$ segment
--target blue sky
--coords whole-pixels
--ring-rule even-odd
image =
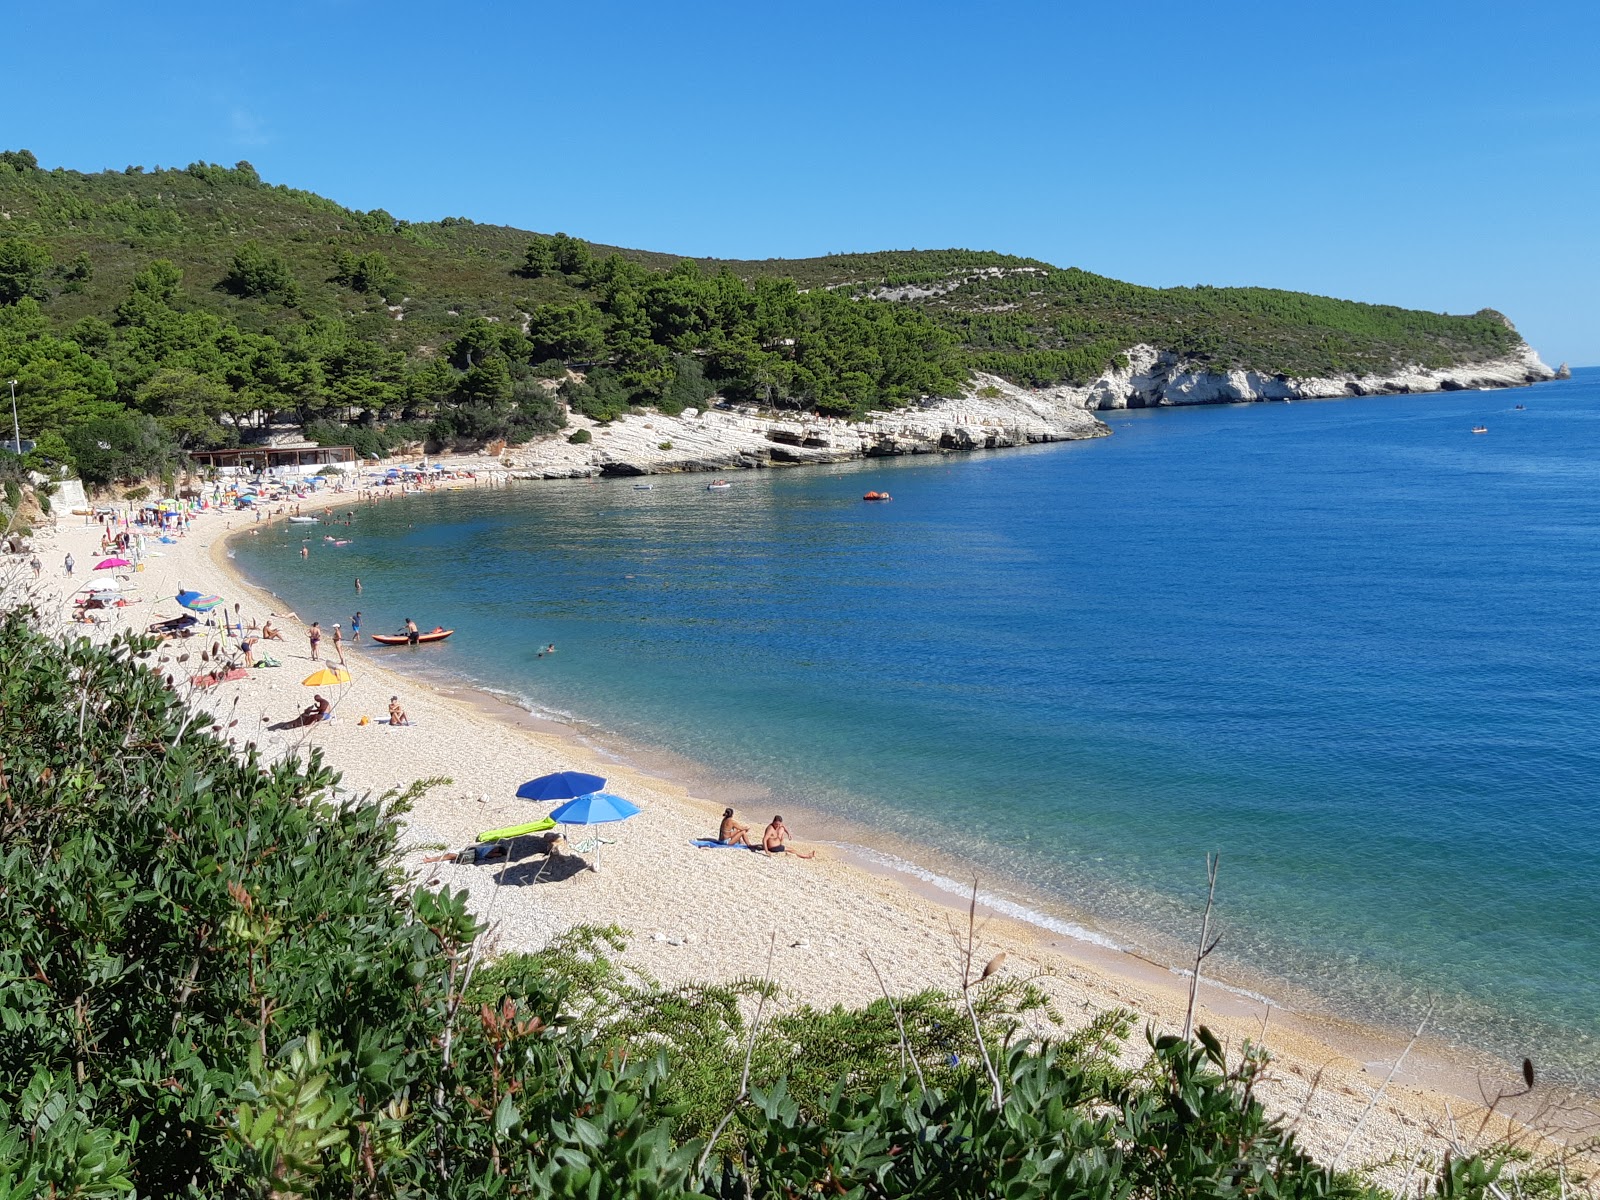
[[[957,246],[1006,250],[1146,284],[1268,285],[1453,312],[1502,309],[1551,363],[1600,364],[1600,3],[1409,0],[1323,4],[1199,2],[693,4],[320,3],[24,5],[10,11],[0,142],[76,170],[251,160],[265,177],[415,220],[457,215],[643,248],[721,257],[801,256],[835,251]]]

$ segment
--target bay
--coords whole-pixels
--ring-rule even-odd
[[[972,867],[998,889],[1088,921],[1112,939],[1172,958],[1195,929],[1208,850],[1221,852],[1219,969],[1242,984],[1394,1027],[1413,1025],[1430,1002],[1446,1035],[1593,1087],[1600,1079],[1600,727],[1600,629],[1593,600],[1600,561],[1600,369],[1531,389],[1106,414],[1114,437],[1026,450],[735,474],[728,492],[706,492],[704,476],[536,483],[357,507],[340,549],[280,525],[234,543],[239,567],[325,626],[362,608],[364,632],[391,630],[406,617],[459,630],[449,644],[392,656],[440,677],[462,678],[639,745],[665,747],[723,777]],[[868,488],[890,491],[890,504],[862,503]]]

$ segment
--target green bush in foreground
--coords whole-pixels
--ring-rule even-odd
[[[747,1015],[771,984],[669,989],[627,977],[609,960],[618,932],[578,929],[541,954],[473,964],[482,929],[459,894],[409,889],[396,866],[397,820],[411,796],[353,802],[314,751],[308,761],[262,762],[233,729],[187,711],[161,674],[181,670],[155,643],[124,637],[108,648],[46,640],[15,613],[0,628],[0,1196],[113,1197],[857,1197],[1331,1197],[1361,1190],[1312,1163],[1251,1095],[1262,1061],[1250,1053],[1230,1068],[1213,1038],[1153,1040],[1148,1067],[1129,1074],[1110,1057],[1127,1017],[1113,1013],[1061,1046],[1026,1045],[1021,1017],[1042,1000],[1023,983],[976,988],[983,1048],[960,998],[928,994],[855,1012],[791,1011],[751,1032]],[[1452,1167],[1442,1191],[1484,1196],[1495,1170],[1473,1159]],[[750,1095],[736,1103],[748,1053]]]

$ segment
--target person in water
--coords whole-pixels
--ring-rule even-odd
[[[719,829],[718,841],[730,845],[749,845],[747,836],[750,828],[734,820],[734,809],[728,806],[725,810]]]
[[[803,852],[784,844],[790,835],[781,815],[775,814],[763,833],[762,848],[766,854],[787,853],[797,857],[809,859],[815,857],[815,851]]]
[[[357,610],[354,614],[351,621],[352,633],[351,639],[352,643],[358,642],[360,634],[361,615],[361,611]]]
[[[408,617],[405,620],[405,626],[407,634],[408,642],[413,645],[417,644],[419,639],[419,630],[415,622],[412,618]]]
[[[391,726],[410,725],[407,715],[399,703],[397,695],[392,695],[389,702],[389,722]]]

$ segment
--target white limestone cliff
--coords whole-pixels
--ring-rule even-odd
[[[764,415],[754,408],[721,406],[669,416],[638,412],[602,425],[574,413],[561,433],[507,452],[504,459],[518,476],[546,478],[707,471],[842,461],[859,458],[987,449],[1103,436],[1111,431],[1093,413],[1126,408],[1324,398],[1517,386],[1555,378],[1555,373],[1527,346],[1502,359],[1438,370],[1413,365],[1379,375],[1293,378],[1242,370],[1208,371],[1142,343],[1127,350],[1123,362],[1086,386],[1020,387],[993,376],[976,374],[964,395],[951,399],[931,399],[856,421],[794,413]],[[574,445],[568,439],[578,428],[590,430],[591,441]]]

